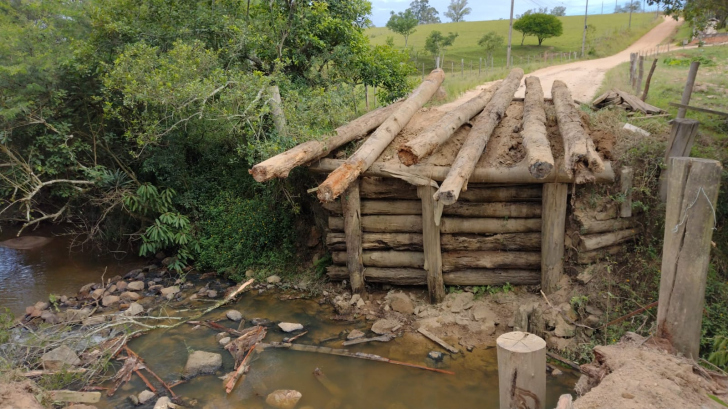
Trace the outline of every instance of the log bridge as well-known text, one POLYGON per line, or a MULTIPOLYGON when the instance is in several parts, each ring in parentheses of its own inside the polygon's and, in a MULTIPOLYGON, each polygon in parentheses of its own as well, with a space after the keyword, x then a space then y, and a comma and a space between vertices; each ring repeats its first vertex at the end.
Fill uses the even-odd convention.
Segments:
MULTIPOLYGON (((286 177, 293 167, 307 164, 311 172, 328 176, 315 190, 324 208, 330 212, 326 243, 334 264, 327 269, 331 280, 349 280, 353 292, 365 292, 365 282, 401 285, 427 285, 431 303, 441 302, 445 295, 444 285, 540 285, 547 294, 555 290, 563 272, 569 184, 614 183, 617 178, 610 162, 602 158, 581 119, 567 86, 561 81, 553 82, 553 101, 545 101, 539 78, 525 78, 526 93, 523 101, 513 102, 513 96, 523 77, 523 71, 516 67, 508 76, 444 115, 436 122, 396 148, 399 161, 379 161, 380 156, 412 118, 435 93, 445 78, 441 69, 433 70, 408 98, 371 112, 336 130, 334 134, 319 141, 307 142, 256 165, 249 171, 259 183, 277 177, 286 177), (520 163, 508 168, 479 163, 493 134, 512 103, 523 104, 522 124, 518 129, 526 155, 520 163), (450 167, 428 163, 427 159, 461 129, 468 131, 450 167), (553 104, 562 148, 557 156, 547 132, 546 103, 553 104), (332 158, 337 148, 367 136, 357 151, 344 161, 332 158)), ((625 209, 601 220, 578 218, 580 239, 573 248, 578 251, 575 262, 592 262, 637 235, 636 224, 625 209)), ((631 193, 632 174, 626 169, 620 173, 621 185, 627 198, 631 193)))

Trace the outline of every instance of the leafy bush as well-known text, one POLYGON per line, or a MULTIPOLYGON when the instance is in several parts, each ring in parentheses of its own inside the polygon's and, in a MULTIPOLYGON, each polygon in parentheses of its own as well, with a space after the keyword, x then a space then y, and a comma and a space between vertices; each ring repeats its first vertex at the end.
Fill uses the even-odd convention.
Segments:
POLYGON ((686 58, 666 57, 663 61, 664 64, 670 66, 689 66, 693 62, 700 62, 701 65, 713 65, 713 60, 707 57, 701 56, 698 56, 690 58, 686 58))

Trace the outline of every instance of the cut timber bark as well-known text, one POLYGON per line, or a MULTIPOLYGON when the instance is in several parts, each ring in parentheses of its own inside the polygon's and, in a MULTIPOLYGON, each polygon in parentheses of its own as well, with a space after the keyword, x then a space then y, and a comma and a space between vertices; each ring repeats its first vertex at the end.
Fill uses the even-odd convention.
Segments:
POLYGON ((676 157, 689 157, 696 137, 699 125, 699 121, 682 118, 677 118, 673 120, 670 137, 664 159, 666 167, 661 173, 659 179, 660 185, 659 190, 660 198, 664 203, 667 199, 667 184, 669 177, 671 158, 676 157))
POLYGON ((359 181, 355 180, 349 187, 341 199, 344 223, 344 229, 346 240, 346 263, 349 273, 352 292, 361 294, 365 291, 363 275, 362 252, 362 236, 359 190, 359 181))
POLYGON ((435 195, 435 200, 447 205, 451 205, 457 201, 461 191, 467 184, 475 168, 477 162, 481 156, 493 131, 504 116, 515 92, 519 87, 523 72, 519 67, 512 70, 496 92, 481 114, 476 118, 475 123, 465 140, 446 178, 435 195))
POLYGON ((471 285, 476 286, 493 285, 503 285, 507 283, 515 285, 535 285, 540 283, 540 274, 538 270, 504 269, 468 269, 457 271, 443 273, 443 279, 446 285, 457 285, 464 286, 471 285))
POLYGON ((422 335, 436 343, 451 353, 458 354, 459 350, 453 347, 438 337, 431 333, 426 329, 421 326, 418 330, 422 335))
POLYGON ((485 236, 473 234, 441 234, 441 246, 443 251, 497 251, 501 250, 514 251, 540 251, 541 247, 541 233, 511 233, 507 234, 498 234, 490 236, 485 236))
MULTIPOLYGON (((541 206, 537 203, 517 203, 502 202, 480 203, 468 203, 458 202, 450 206, 446 206, 443 211, 443 215, 449 215, 465 217, 498 217, 521 218, 532 218, 541 216, 541 206)), ((421 203, 413 200, 362 200, 361 205, 361 215, 413 215, 422 213, 421 203)), ((341 204, 336 201, 322 205, 328 210, 338 214, 342 213, 341 204)), ((537 197, 527 197, 529 201, 537 197)))
MULTIPOLYGON (((362 216, 362 230, 365 232, 388 233, 422 233, 422 220, 421 216, 415 215, 377 215, 375 216, 362 216)), ((336 231, 343 231, 343 218, 339 217, 329 217, 329 229, 336 231)))
POLYGON ((598 110, 608 106, 613 105, 633 111, 638 111, 648 115, 659 114, 666 112, 661 109, 641 101, 638 97, 617 89, 613 89, 595 99, 592 103, 593 107, 598 110))
POLYGON ((680 157, 672 159, 671 168, 669 177, 663 253, 657 321, 657 335, 666 339, 680 352, 688 358, 697 360, 700 346, 703 310, 712 237, 715 226, 715 211, 723 169, 719 161, 712 160, 680 157))
POLYGON ((460 251, 458 252, 445 252, 442 254, 443 262, 443 271, 451 272, 460 270, 476 268, 497 269, 539 269, 541 262, 541 255, 537 252, 510 252, 488 251, 460 251))
POLYGON ((541 195, 541 189, 537 184, 532 186, 520 186, 492 188, 472 188, 462 192, 460 198, 463 202, 499 202, 522 201, 540 201, 541 195))
POLYGON ((624 167, 621 169, 620 182, 620 192, 624 195, 622 203, 620 205, 620 217, 627 218, 632 216, 632 189, 633 185, 634 171, 632 167, 624 167))
MULTIPOLYGON (((398 251, 368 251, 363 253, 363 265, 366 267, 400 267, 423 268, 425 264, 424 257, 424 253, 420 252, 398 251)), ((341 265, 346 264, 346 253, 342 252, 332 252, 333 263, 341 265)))
MULTIPOLYGON (((538 179, 531 175, 527 164, 523 163, 510 168, 496 167, 479 167, 474 170, 469 180, 469 184, 476 183, 502 184, 563 183, 575 183, 575 176, 567 174, 559 167, 544 179, 538 179)), ((401 172, 406 172, 424 176, 436 181, 444 181, 450 171, 451 167, 420 164, 409 167, 400 164, 382 163, 375 163, 362 175, 366 177, 393 178, 392 171, 401 172)), ((334 159, 323 159, 309 166, 310 171, 318 173, 328 173, 339 167, 345 161, 334 159)), ((605 161, 605 171, 594 175, 596 183, 611 183, 615 181, 615 175, 610 162, 605 161)), ((401 195, 394 194, 379 198, 388 198, 395 197, 405 199, 401 195)), ((364 197, 364 183, 362 183, 362 197, 364 197)), ((410 198, 416 198, 416 194, 412 194, 410 198)))
POLYGON ((536 335, 524 332, 510 332, 497 337, 497 352, 499 387, 500 408, 505 409, 517 408, 522 409, 544 409, 546 405, 546 342, 536 335))
MULTIPOLYGON (((421 214, 421 204, 419 201, 411 200, 363 200, 361 203, 361 213, 364 215, 414 215, 421 214)), ((323 207, 332 212, 339 214, 342 212, 341 206, 338 201, 327 203, 322 203, 323 207)))
POLYGON ((549 294, 557 290, 557 287, 563 273, 563 263, 565 240, 565 223, 567 210, 568 184, 543 184, 543 204, 542 233, 543 237, 541 251, 542 258, 540 264, 542 277, 541 284, 544 291, 549 294))
POLYGON ((362 198, 371 199, 393 199, 418 200, 416 187, 404 181, 397 179, 390 179, 363 177, 361 180, 360 194, 362 198))
POLYGON ((595 250, 579 252, 577 255, 577 264, 591 264, 610 256, 616 256, 622 251, 623 247, 622 245, 613 245, 615 246, 606 247, 595 250))
POLYGON ((446 234, 459 233, 487 234, 506 233, 516 233, 537 232, 541 231, 541 219, 535 218, 521 218, 517 219, 495 218, 458 218, 448 217, 441 220, 441 232, 446 234))
POLYGON ((599 221, 591 219, 583 218, 581 219, 577 219, 581 226, 580 231, 581 234, 590 234, 610 232, 638 227, 638 221, 634 218, 622 218, 599 221))
MULTIPOLYGON (((364 270, 365 281, 372 283, 378 283, 398 285, 425 285, 427 282, 427 274, 424 269, 408 268, 381 268, 369 267, 364 270)), ((327 269, 327 275, 331 281, 340 281, 348 279, 348 273, 346 268, 341 266, 329 266, 327 269)))
POLYGON ((411 118, 435 93, 444 79, 444 71, 437 69, 430 73, 425 80, 402 104, 361 146, 343 165, 330 174, 326 180, 320 185, 317 194, 320 201, 325 202, 331 201, 343 193, 350 184, 369 168, 411 118))
POLYGON ((399 148, 398 153, 401 162, 407 166, 416 164, 429 155, 450 138, 458 129, 483 110, 483 109, 489 102, 500 85, 500 81, 498 81, 472 99, 455 108, 442 117, 438 122, 421 132, 415 139, 411 140, 399 148))
POLYGON ((401 101, 368 113, 336 129, 334 135, 327 136, 319 141, 309 141, 301 144, 287 151, 266 160, 254 166, 249 172, 257 182, 263 182, 275 178, 286 178, 290 172, 294 168, 324 157, 337 148, 351 141, 362 138, 382 124, 389 116, 399 108, 401 101))
POLYGON ((543 106, 543 91, 538 77, 527 77, 525 81, 526 86, 523 119, 523 129, 520 134, 523 138, 523 145, 526 150, 529 171, 536 179, 542 179, 546 177, 553 171, 554 165, 554 160, 549 141, 547 137, 546 122, 546 115, 543 106))
POLYGON ((442 302, 445 296, 445 290, 442 275, 442 260, 440 234, 440 227, 436 221, 436 213, 437 205, 432 197, 436 189, 431 186, 418 186, 418 194, 421 198, 421 205, 423 225, 423 243, 425 263, 424 267, 427 272, 428 291, 430 303, 435 304, 442 302))
POLYGON ((581 117, 574 105, 570 91, 564 82, 557 80, 553 82, 552 90, 553 100, 556 113, 559 130, 562 136, 564 149, 564 154, 563 171, 570 175, 576 170, 582 167, 590 169, 595 173, 600 173, 604 171, 605 166, 598 154, 591 138, 587 133, 581 121, 581 117))
MULTIPOLYGON (((366 251, 369 250, 387 250, 410 251, 423 251, 423 239, 421 234, 411 233, 362 233, 362 249, 366 251)), ((346 242, 344 233, 329 233, 326 238, 326 242, 327 248, 331 251, 346 251, 346 242)))
POLYGON ((611 246, 630 240, 636 237, 639 233, 639 229, 628 229, 619 231, 607 233, 582 236, 578 247, 580 251, 589 251, 611 246))

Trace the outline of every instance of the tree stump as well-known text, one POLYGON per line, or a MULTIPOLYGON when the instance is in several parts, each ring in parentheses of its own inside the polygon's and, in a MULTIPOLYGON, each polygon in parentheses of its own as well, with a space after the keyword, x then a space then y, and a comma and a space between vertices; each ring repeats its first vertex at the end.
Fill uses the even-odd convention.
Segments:
POLYGON ((541 409, 545 408, 546 386, 546 342, 536 335, 525 332, 516 331, 501 335, 497 340, 497 354, 499 382, 500 409, 541 409))

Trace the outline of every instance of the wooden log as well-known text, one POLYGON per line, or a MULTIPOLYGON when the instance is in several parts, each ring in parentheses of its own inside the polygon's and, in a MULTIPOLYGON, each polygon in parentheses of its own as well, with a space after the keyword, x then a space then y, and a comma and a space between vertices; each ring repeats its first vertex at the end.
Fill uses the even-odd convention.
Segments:
POLYGON ((523 145, 526 150, 529 171, 536 179, 542 179, 548 176, 553 170, 554 164, 554 160, 549 141, 547 137, 546 122, 546 115, 543 106, 543 91, 538 77, 527 77, 525 81, 526 86, 523 117, 523 130, 520 132, 523 139, 523 145))
MULTIPOLYGON (((681 99, 681 105, 689 105, 690 100, 700 63, 699 61, 693 61, 690 66, 686 83, 681 99)), ((677 115, 677 119, 681 119, 685 118, 686 113, 687 109, 682 107, 678 109, 677 115)))
MULTIPOLYGON (((369 250, 386 250, 409 251, 423 251, 423 241, 422 234, 410 233, 362 233, 362 249, 366 251, 369 250)), ((327 234, 326 241, 327 248, 331 251, 346 251, 346 246, 345 235, 342 233, 332 233, 327 234)))
POLYGON ((398 151, 398 155, 400 160, 404 165, 409 166, 416 164, 436 150, 440 146, 448 140, 459 128, 484 109, 500 85, 500 80, 471 99, 455 108, 446 114, 437 122, 423 131, 415 138, 409 141, 400 147, 398 151))
POLYGON ((467 269, 456 271, 443 273, 443 280, 446 285, 454 285, 465 286, 470 285, 474 286, 497 285, 503 285, 507 283, 514 285, 536 285, 540 283, 540 274, 538 270, 506 269, 467 269))
POLYGON ((523 73, 523 69, 517 68, 512 70, 496 92, 481 114, 476 118, 475 123, 465 140, 446 178, 435 195, 435 200, 441 202, 446 205, 450 205, 456 202, 462 189, 466 186, 475 168, 477 162, 481 156, 493 131, 504 116, 516 90, 518 89, 523 73))
MULTIPOLYGON (((344 390, 329 379, 323 372, 320 368, 315 368, 314 373, 315 378, 321 383, 324 388, 328 390, 331 395, 338 398, 342 398, 347 394, 344 390)), ((347 346, 346 341, 343 346, 347 346)))
POLYGON ((273 119, 275 129, 278 134, 282 136, 286 134, 286 120, 282 106, 282 102, 278 85, 269 86, 270 102, 271 112, 273 119))
POLYGON ((422 335, 436 343, 445 349, 449 352, 454 354, 458 354, 459 350, 450 345, 441 339, 430 332, 424 327, 421 327, 417 329, 422 335))
POLYGON ((580 231, 581 234, 590 234, 612 232, 637 227, 639 224, 637 218, 621 218, 605 220, 600 221, 586 218, 576 219, 581 226, 580 231))
MULTIPOLYGON (((420 252, 402 251, 368 251, 363 253, 363 265, 366 267, 395 267, 424 268, 425 263, 424 253, 420 252)), ((346 264, 346 253, 342 252, 332 252, 332 258, 334 264, 342 265, 346 264)))
POLYGON ((516 219, 496 218, 464 218, 444 217, 441 221, 441 232, 447 234, 461 233, 484 234, 509 233, 516 233, 537 232, 541 230, 541 219, 535 218, 520 218, 516 219))
POLYGON ((348 186, 370 167, 412 117, 435 93, 444 79, 444 71, 437 69, 432 71, 425 80, 402 104, 359 148, 343 165, 330 174, 327 178, 319 187, 317 194, 320 201, 324 202, 333 200, 344 192, 348 186))
POLYGON ((443 271, 449 272, 467 269, 479 268, 494 269, 539 269, 541 262, 541 255, 537 252, 516 252, 494 251, 458 251, 456 252, 445 252, 442 254, 443 264, 443 271))
POLYGON ((423 240, 424 256, 425 262, 424 267, 427 272, 428 291, 430 303, 435 304, 442 302, 445 296, 445 290, 442 275, 443 266, 441 250, 440 231, 440 227, 436 220, 440 216, 436 214, 437 205, 434 200, 433 196, 436 190, 433 186, 418 186, 418 193, 421 198, 421 206, 423 226, 423 240))
POLYGON ((266 160, 254 166, 249 172, 257 182, 263 182, 275 178, 286 178, 290 172, 294 168, 324 157, 339 147, 354 140, 362 138, 382 124, 389 116, 399 108, 401 101, 368 113, 336 129, 333 135, 324 136, 321 140, 308 141, 280 154, 266 160))
POLYGON ((650 70, 647 77, 643 93, 641 99, 644 103, 646 100, 649 90, 652 77, 657 65, 657 58, 654 58, 650 70))
POLYGON ((394 339, 396 337, 391 334, 385 334, 377 337, 365 338, 360 338, 346 341, 341 344, 344 346, 348 346, 371 342, 388 342, 394 339))
POLYGON ((497 352, 499 387, 500 409, 507 409, 517 408, 522 409, 544 409, 546 396, 546 342, 541 338, 533 334, 517 331, 503 334, 497 338, 497 352))
POLYGON ((639 95, 642 88, 642 83, 644 72, 644 56, 640 56, 638 66, 639 64, 638 72, 637 85, 635 89, 635 95, 639 95))
POLYGON ((623 245, 619 244, 614 246, 606 247, 590 251, 586 251, 578 252, 576 260, 577 264, 592 264, 611 256, 615 256, 621 253, 623 249, 623 245))
POLYGON ((620 180, 620 190, 623 196, 623 199, 620 205, 620 217, 624 218, 628 218, 632 216, 632 190, 634 174, 634 171, 632 167, 624 167, 621 169, 620 180))
MULTIPOLYGON (((411 200, 361 200, 361 215, 412 215, 421 214, 421 204, 419 201, 411 200)), ((336 201, 328 203, 324 203, 323 207, 335 213, 340 214, 341 212, 341 207, 339 202, 336 201)))
POLYGON ((365 177, 361 179, 360 194, 362 198, 369 199, 385 199, 418 200, 416 187, 400 179, 390 179, 365 177))
MULTIPOLYGON (((370 283, 377 283, 399 285, 426 285, 427 281, 427 274, 424 269, 408 268, 383 268, 369 267, 364 270, 365 280, 370 283)), ((331 281, 340 281, 348 279, 348 272, 346 268, 341 266, 329 266, 327 269, 327 275, 331 281)))
POLYGON ((660 183, 659 194, 662 201, 665 202, 667 198, 667 184, 669 177, 671 158, 678 157, 689 157, 696 137, 699 126, 699 121, 682 118, 677 118, 673 120, 670 137, 664 159, 666 167, 660 174, 659 183, 660 183))
POLYGON ((587 168, 591 170, 595 173, 602 173, 606 167, 597 152, 593 141, 586 131, 577 110, 573 104, 573 100, 570 92, 565 83, 559 80, 555 80, 552 87, 552 95, 559 128, 563 141, 564 150, 563 171, 568 175, 573 175, 574 171, 581 168, 587 168))
POLYGON ((541 251, 541 233, 508 233, 506 234, 498 234, 487 236, 472 234, 441 234, 441 246, 443 251, 498 251, 502 250, 507 251, 541 251))
POLYGON ((531 186, 521 186, 490 188, 471 188, 460 193, 460 200, 467 202, 500 202, 523 201, 538 201, 541 197, 541 188, 537 185, 531 186))
MULTIPOLYGON (((576 180, 573 174, 569 175, 560 167, 543 179, 538 179, 531 175, 526 162, 522 163, 510 168, 496 167, 479 167, 474 170, 469 180, 469 184, 476 183, 502 184, 561 183, 574 183, 576 180)), ((392 171, 409 173, 424 176, 436 181, 444 181, 451 168, 446 166, 440 166, 420 164, 409 167, 399 164, 374 163, 363 175, 369 177, 392 178, 392 171)), ((310 171, 318 173, 329 173, 345 162, 343 160, 331 159, 323 159, 309 166, 310 171)), ((605 160, 605 172, 594 173, 595 183, 612 183, 616 178, 610 162, 605 160)), ((388 197, 405 198, 394 194, 388 197)), ((362 183, 362 198, 364 189, 364 183, 362 183)))
MULTIPOLYGON (((457 202, 453 205, 444 207, 442 214, 465 217, 497 217, 520 218, 532 218, 541 216, 541 203, 515 202, 466 203, 457 202)), ((413 200, 361 200, 361 215, 412 215, 421 213, 421 203, 413 200)), ((333 213, 342 214, 340 202, 335 201, 330 203, 326 203, 322 206, 333 213)), ((533 200, 537 197, 528 197, 523 200, 533 200)), ((525 196, 524 191, 516 194, 525 196)), ((516 197, 507 197, 515 200, 516 197)), ((501 193, 505 198, 507 194, 501 193)))
POLYGON ((565 224, 567 208, 568 184, 543 184, 543 205, 541 253, 542 257, 540 263, 542 277, 541 284, 543 291, 549 294, 556 291, 563 272, 563 262, 565 238, 565 224))
POLYGON ((673 158, 669 178, 662 264, 657 322, 657 335, 671 342, 675 349, 688 358, 697 360, 699 356, 704 300, 713 231, 716 223, 715 209, 717 202, 722 171, 720 162, 713 160, 694 158, 673 158))
POLYGON ((345 193, 341 198, 344 223, 344 231, 346 239, 346 264, 349 272, 351 288, 353 293, 363 294, 365 291, 363 275, 362 250, 361 238, 362 232, 360 208, 359 185, 358 179, 350 185, 345 193))
MULTIPOLYGON (((369 216, 362 216, 362 228, 364 232, 392 233, 396 232, 405 233, 421 233, 422 229, 422 220, 421 216, 415 215, 373 215, 369 216)), ((339 217, 329 217, 329 229, 336 231, 343 231, 343 218, 339 217)))
POLYGON ((639 234, 639 229, 627 229, 614 232, 597 234, 585 236, 581 236, 578 248, 581 251, 589 251, 611 246, 633 239, 639 234))

